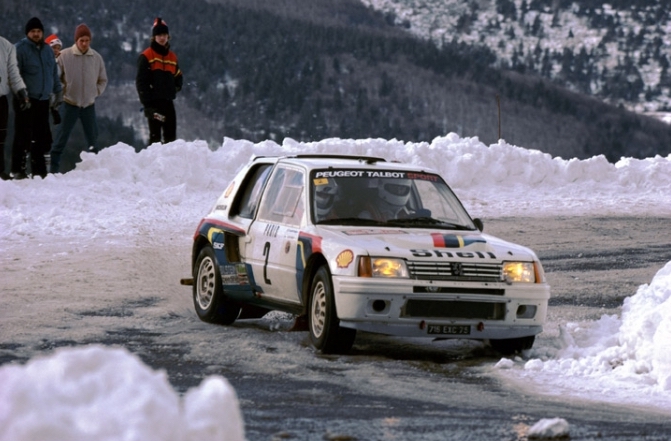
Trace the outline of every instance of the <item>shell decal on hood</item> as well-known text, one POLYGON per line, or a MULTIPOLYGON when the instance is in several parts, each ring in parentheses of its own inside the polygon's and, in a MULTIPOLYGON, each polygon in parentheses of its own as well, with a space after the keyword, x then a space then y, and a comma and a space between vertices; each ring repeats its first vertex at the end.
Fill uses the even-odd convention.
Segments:
POLYGON ((476 243, 486 243, 486 240, 484 238, 477 236, 464 236, 452 234, 448 234, 432 233, 433 245, 438 248, 462 248, 470 245, 476 243))

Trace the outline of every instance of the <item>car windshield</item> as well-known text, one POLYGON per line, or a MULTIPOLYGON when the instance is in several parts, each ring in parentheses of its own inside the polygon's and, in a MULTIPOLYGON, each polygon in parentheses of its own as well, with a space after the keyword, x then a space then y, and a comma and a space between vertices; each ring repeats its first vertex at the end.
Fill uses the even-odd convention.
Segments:
POLYGON ((402 171, 342 170, 327 169, 313 171, 311 177, 312 220, 316 224, 347 225, 381 225, 472 230, 476 229, 470 217, 456 196, 442 178, 436 174, 402 171))

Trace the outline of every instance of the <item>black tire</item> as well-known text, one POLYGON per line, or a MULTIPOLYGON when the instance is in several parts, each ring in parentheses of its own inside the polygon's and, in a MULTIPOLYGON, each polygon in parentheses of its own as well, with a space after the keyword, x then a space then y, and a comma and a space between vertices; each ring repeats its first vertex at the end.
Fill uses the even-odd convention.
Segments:
POLYGON ((226 325, 230 325, 240 316, 241 306, 235 302, 226 299, 222 286, 219 268, 214 251, 211 246, 206 246, 200 252, 194 266, 194 272, 193 297, 195 309, 199 318, 205 322, 226 325))
POLYGON ((325 354, 340 354, 347 353, 353 345, 356 335, 356 330, 340 327, 336 311, 333 289, 330 274, 326 266, 322 266, 318 270, 312 280, 308 316, 310 339, 315 348, 325 354))
POLYGON ((535 340, 535 336, 529 336, 520 338, 506 339, 490 340, 490 344, 493 349, 500 353, 504 355, 509 355, 514 354, 520 352, 524 350, 528 350, 532 348, 535 340))

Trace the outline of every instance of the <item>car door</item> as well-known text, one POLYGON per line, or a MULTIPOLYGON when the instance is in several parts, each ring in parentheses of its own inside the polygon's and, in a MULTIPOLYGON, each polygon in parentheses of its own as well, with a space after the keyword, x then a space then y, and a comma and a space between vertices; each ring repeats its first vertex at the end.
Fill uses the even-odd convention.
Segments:
POLYGON ((301 169, 285 165, 277 165, 271 176, 260 204, 258 216, 251 226, 245 240, 246 254, 251 265, 256 285, 262 290, 261 295, 282 302, 300 304, 300 299, 296 274, 296 260, 299 232, 305 221, 305 174, 301 169))

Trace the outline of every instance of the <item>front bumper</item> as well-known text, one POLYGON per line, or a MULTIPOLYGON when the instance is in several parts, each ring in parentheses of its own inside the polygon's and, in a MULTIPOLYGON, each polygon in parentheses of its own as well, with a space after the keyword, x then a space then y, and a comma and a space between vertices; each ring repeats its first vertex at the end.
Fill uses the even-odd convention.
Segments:
POLYGON ((547 284, 518 284, 467 282, 436 282, 407 279, 384 279, 334 276, 333 281, 337 313, 341 326, 369 332, 408 337, 494 339, 520 338, 540 334, 546 319, 550 289, 547 284), (435 330, 438 325, 447 333, 430 334, 429 329, 435 330))

